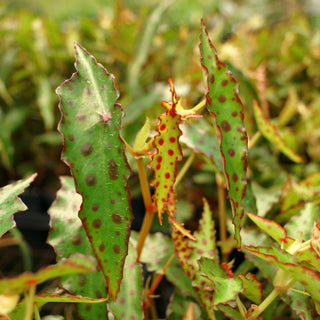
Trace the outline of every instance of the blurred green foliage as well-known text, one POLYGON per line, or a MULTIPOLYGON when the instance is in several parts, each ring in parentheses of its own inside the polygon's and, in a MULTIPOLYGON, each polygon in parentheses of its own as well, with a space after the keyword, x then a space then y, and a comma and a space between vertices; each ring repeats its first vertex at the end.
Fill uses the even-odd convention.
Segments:
POLYGON ((279 182, 293 172, 301 176, 317 171, 320 154, 320 100, 319 96, 320 22, 314 2, 261 0, 223 1, 159 1, 155 0, 141 1, 85 1, 81 0, 48 2, 39 0, 25 1, 11 0, 0 3, 0 37, 1 41, 0 62, 0 180, 4 185, 8 180, 23 177, 33 172, 39 172, 38 183, 44 185, 57 182, 56 176, 67 173, 66 167, 59 161, 61 149, 61 139, 55 128, 60 117, 57 106, 58 100, 54 90, 73 69, 73 42, 77 41, 95 55, 98 61, 114 74, 121 95, 119 101, 126 110, 124 136, 130 143, 148 115, 154 119, 155 115, 162 112, 159 101, 166 99, 168 93, 167 78, 173 78, 184 105, 191 107, 203 99, 202 76, 197 48, 200 18, 204 17, 221 60, 227 63, 241 85, 240 94, 246 109, 246 124, 250 136, 257 130, 253 119, 252 100, 257 98, 268 116, 279 126, 286 141, 296 152, 305 157, 306 165, 302 167, 288 164, 286 160, 260 138, 250 153, 250 168, 264 187, 279 182))

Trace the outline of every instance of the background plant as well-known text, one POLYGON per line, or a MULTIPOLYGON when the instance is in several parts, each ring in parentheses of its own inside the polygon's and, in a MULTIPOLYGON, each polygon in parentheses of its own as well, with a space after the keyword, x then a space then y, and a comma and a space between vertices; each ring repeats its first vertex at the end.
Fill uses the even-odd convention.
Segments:
MULTIPOLYGON (((260 19, 244 24, 239 23, 237 30, 226 42, 220 43, 219 39, 226 34, 227 27, 210 29, 210 35, 217 38, 216 46, 221 60, 228 62, 230 68, 241 84, 241 97, 244 103, 246 127, 249 134, 249 172, 252 183, 247 185, 248 195, 251 187, 256 200, 256 207, 252 197, 244 197, 244 207, 249 211, 264 217, 264 224, 272 220, 282 224, 291 232, 290 237, 298 238, 301 231, 307 235, 303 238, 306 243, 314 221, 302 224, 307 228, 301 230, 299 221, 305 221, 311 217, 317 217, 318 190, 317 149, 317 117, 318 83, 314 66, 318 56, 317 43, 316 20, 296 13, 289 20, 274 24, 272 29, 268 30, 266 20, 260 19), (264 47, 270 34, 275 39, 274 46, 264 47), (252 102, 253 98, 258 99, 262 108, 252 102), (312 84, 311 89, 305 90, 306 83, 312 84), (293 20, 296 26, 287 31, 293 20)), ((214 126, 203 121, 198 124, 186 125, 180 140, 184 143, 183 155, 191 154, 189 162, 192 163, 187 175, 188 179, 184 179, 176 186, 178 213, 202 211, 202 202, 197 200, 204 196, 208 198, 219 233, 220 246, 222 253, 222 261, 231 261, 230 252, 234 246, 233 239, 223 232, 223 219, 217 220, 218 212, 226 211, 227 216, 232 217, 231 207, 225 201, 224 186, 221 182, 222 162, 214 160, 217 155, 199 148, 203 144, 193 137, 205 132, 205 136, 212 138, 204 141, 211 150, 219 150, 214 126), (184 190, 189 190, 187 198, 184 190)), ((153 103, 147 100, 146 109, 136 107, 144 104, 139 99, 140 95, 149 85, 143 85, 143 78, 137 83, 121 82, 123 74, 130 74, 141 58, 137 58, 137 62, 127 68, 128 73, 119 71, 118 75, 121 97, 120 101, 126 108, 127 116, 123 120, 122 135, 130 146, 143 149, 144 145, 135 141, 132 132, 137 132, 145 120, 145 112, 151 120, 164 111, 160 106, 153 108, 153 103), (122 87, 122 83, 128 88, 128 94, 122 87), (132 110, 143 110, 139 115, 132 110), (140 102, 132 108, 134 100, 140 102), (135 97, 135 92, 139 93, 139 97, 135 97), (135 89, 130 92, 130 86, 135 89)), ((262 300, 261 285, 252 278, 249 283, 256 283, 256 289, 245 290, 241 284, 246 282, 240 274, 246 274, 250 267, 249 261, 259 268, 262 263, 248 254, 239 268, 235 265, 232 270, 238 276, 230 278, 230 266, 226 268, 226 274, 219 266, 219 256, 211 254, 201 261, 201 272, 206 275, 208 288, 218 286, 217 281, 225 286, 231 281, 233 287, 247 295, 251 291, 256 292, 248 298, 258 305, 262 300), (210 276, 210 270, 216 270, 215 274, 220 274, 219 279, 210 276)), ((301 303, 301 294, 290 294, 280 294, 288 305, 293 305, 293 311, 283 310, 284 304, 279 300, 273 303, 273 308, 267 308, 264 314, 265 318, 293 312, 303 317, 310 318, 315 317, 312 302, 309 298, 304 299, 303 308, 298 307, 301 303)), ((276 266, 281 268, 281 257, 287 254, 282 251, 278 251, 268 255, 262 250, 249 247, 250 243, 266 247, 268 238, 256 234, 252 226, 247 222, 242 234, 242 238, 250 252, 273 261, 278 258, 276 266)), ((188 96, 183 98, 183 106, 196 105, 203 95, 198 88, 202 77, 198 59, 190 59, 195 63, 181 64, 192 70, 193 79, 183 82, 189 84, 188 96)), ((203 305, 196 299, 190 286, 181 291, 189 293, 190 299, 183 298, 176 292, 169 310, 174 309, 183 301, 181 316, 188 310, 192 309, 203 314, 203 305)), ((179 256, 179 260, 187 274, 192 275, 197 265, 187 263, 190 257, 179 256)), ((266 268, 264 263, 261 272, 254 271, 257 278, 272 278, 275 271, 274 267, 266 268)), ((166 269, 166 275, 178 288, 189 280, 174 282, 175 276, 170 278, 170 267, 178 265, 175 259, 166 269)), ((272 223, 273 228, 284 237, 276 237, 282 250, 288 247, 282 245, 282 239, 288 239, 281 228, 272 223)), ((145 125, 140 135, 145 138, 149 136, 147 126, 154 128, 156 122, 152 121, 145 125)), ((166 262, 170 260, 168 255, 163 261, 163 265, 148 267, 161 273, 166 262)), ((172 77, 175 81, 180 78, 170 69, 162 80, 172 77)), ((223 310, 224 303, 218 303, 219 309, 230 317, 233 311, 229 308, 223 310)), ((290 264, 299 265, 297 259, 287 256, 286 267, 290 264)), ((188 252, 193 252, 193 243, 183 240, 188 252)), ((289 253, 310 264, 314 258, 297 257, 295 252, 289 253)), ((140 165, 128 157, 132 168, 136 170, 140 165)), ((73 238, 74 245, 78 245, 84 235, 73 238)), ((263 290, 266 296, 272 287, 270 282, 263 290)), ((135 286, 139 283, 139 271, 136 270, 135 286)), ((68 279, 64 286, 69 289, 73 286, 68 279)), ((104 291, 99 289, 95 294, 105 296, 104 291)), ((169 248, 164 245, 161 252, 170 252, 169 248)), ((184 166, 183 162, 177 164, 179 172, 184 166)), ((165 8, 160 6, 155 12, 159 14, 165 8)), ((232 236, 234 232, 233 227, 229 228, 228 219, 227 226, 232 236)), ((189 52, 193 55, 193 45, 198 41, 194 41, 189 52)), ((160 92, 155 101, 163 99, 160 92)), ((118 311, 108 304, 115 315, 118 311)), ((160 235, 155 240, 165 242, 160 235)), ((154 223, 153 230, 161 228, 154 223)), ((200 223, 198 235, 203 231, 200 223)), ((131 306, 140 307, 134 301, 131 306)), ((212 242, 211 247, 216 248, 216 243, 212 242)), ((104 114, 102 109, 97 119, 104 114)), ((135 176, 130 182, 135 185, 135 176)), ((237 312, 232 317, 241 317, 237 312)), ((131 188, 136 195, 138 189, 131 188)), ((313 302, 317 299, 313 292, 313 302)), ((60 257, 64 254, 61 248, 60 257)), ((179 273, 183 277, 181 267, 179 273)), ((140 64, 140 68, 147 69, 140 64)), ((233 300, 235 296, 227 298, 233 300)))

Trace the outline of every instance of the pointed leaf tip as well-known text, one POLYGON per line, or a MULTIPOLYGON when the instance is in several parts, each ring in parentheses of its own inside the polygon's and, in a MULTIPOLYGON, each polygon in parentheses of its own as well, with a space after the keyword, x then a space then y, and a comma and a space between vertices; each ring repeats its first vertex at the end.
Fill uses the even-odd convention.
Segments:
POLYGON ((83 201, 79 215, 95 255, 104 274, 111 298, 115 299, 120 288, 124 263, 126 256, 132 216, 130 202, 130 193, 128 187, 128 179, 131 173, 124 152, 124 144, 120 136, 121 122, 123 115, 122 107, 116 103, 119 95, 114 83, 114 76, 107 71, 89 52, 78 44, 75 44, 76 58, 75 66, 77 71, 57 89, 60 100, 61 119, 59 129, 64 138, 63 159, 70 168, 75 181, 77 192, 82 195, 83 201))
POLYGON ((205 83, 207 90, 207 107, 211 115, 214 117, 219 139, 220 152, 223 162, 224 173, 230 201, 234 217, 233 221, 235 228, 235 237, 239 249, 241 245, 240 230, 244 212, 242 201, 246 192, 247 150, 247 134, 243 122, 244 118, 243 107, 242 103, 238 95, 238 88, 237 83, 232 74, 228 69, 226 65, 220 61, 209 37, 204 22, 201 26, 200 40, 201 65, 203 69, 205 77, 205 83))

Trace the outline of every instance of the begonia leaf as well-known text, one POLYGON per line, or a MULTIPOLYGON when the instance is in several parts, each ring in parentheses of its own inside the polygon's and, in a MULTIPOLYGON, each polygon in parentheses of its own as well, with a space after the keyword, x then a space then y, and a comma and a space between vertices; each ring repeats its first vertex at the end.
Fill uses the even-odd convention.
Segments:
POLYGON ((238 95, 238 90, 236 81, 225 64, 220 61, 218 57, 215 49, 210 40, 203 21, 201 25, 200 41, 201 63, 205 77, 205 83, 207 91, 207 107, 210 113, 214 118, 217 129, 219 139, 219 143, 226 183, 233 214, 233 221, 235 228, 235 237, 239 249, 241 245, 240 230, 244 212, 242 201, 246 192, 247 150, 247 136, 243 121, 244 120, 243 107, 242 103, 238 95))
POLYGON ((289 158, 293 161, 297 163, 301 163, 303 160, 300 156, 295 153, 292 149, 287 146, 279 131, 276 126, 272 124, 269 120, 263 117, 263 112, 257 102, 254 102, 254 112, 257 123, 260 131, 263 136, 267 139, 276 147, 282 152, 289 158))
POLYGON ((75 43, 76 59, 75 67, 77 71, 56 90, 60 100, 61 120, 58 128, 64 139, 63 159, 70 168, 75 181, 77 191, 82 197, 83 201, 79 215, 101 269, 105 277, 109 293, 112 299, 115 299, 120 289, 120 285, 126 255, 132 217, 130 202, 130 194, 128 188, 128 179, 130 172, 124 152, 124 143, 120 137, 121 121, 123 114, 122 107, 116 103, 119 95, 114 84, 114 77, 101 65, 83 47, 75 43))
MULTIPOLYGON (((60 260, 67 257, 74 252, 78 252, 93 255, 93 251, 86 233, 78 216, 82 200, 81 196, 76 192, 73 177, 60 177, 61 187, 58 191, 54 202, 48 211, 50 218, 50 222, 51 230, 47 242, 53 246, 57 255, 57 259, 60 260)), ((61 282, 61 286, 73 294, 79 295, 96 299, 107 297, 106 287, 103 274, 101 271, 85 274, 75 274, 62 277, 61 282)), ((88 305, 84 304, 77 304, 78 314, 84 318, 104 318, 107 314, 106 303, 88 305)))
POLYGON ((243 285, 241 279, 236 277, 230 277, 222 267, 215 261, 211 259, 207 258, 201 258, 199 262, 200 269, 199 272, 200 274, 208 279, 213 283, 214 295, 213 302, 215 306, 220 304, 224 304, 230 301, 235 300, 238 294, 243 291, 243 285))
POLYGON ((119 294, 116 302, 112 302, 108 303, 108 310, 114 315, 115 319, 120 320, 143 319, 143 287, 142 268, 141 264, 136 262, 137 258, 137 254, 136 249, 133 245, 132 240, 129 243, 129 250, 127 258, 125 263, 124 270, 124 275, 122 280, 119 294))
POLYGON ((249 217, 257 226, 271 237, 280 244, 283 242, 286 242, 287 234, 286 230, 280 225, 277 223, 271 220, 266 219, 262 217, 255 215, 251 213, 247 212, 247 214, 249 217))
POLYGON ((15 227, 16 224, 13 218, 13 214, 19 211, 23 211, 27 209, 26 205, 22 201, 18 196, 19 194, 23 193, 24 189, 28 187, 38 174, 34 174, 26 178, 15 182, 1 188, 0 189, 0 237, 6 232, 11 229, 15 227))
POLYGON ((65 275, 77 273, 84 273, 91 272, 95 271, 96 264, 94 259, 84 255, 78 254, 74 254, 67 259, 63 259, 56 264, 47 266, 42 268, 36 273, 26 272, 14 277, 0 279, 0 293, 8 295, 12 295, 23 292, 24 290, 28 290, 31 286, 37 285, 46 281, 53 278, 57 278, 65 275))
POLYGON ((296 257, 292 255, 285 251, 275 247, 244 247, 244 249, 260 258, 273 264, 284 271, 288 274, 292 276, 295 280, 299 282, 303 285, 305 289, 311 296, 316 304, 320 305, 320 293, 319 289, 320 285, 320 276, 319 272, 315 271, 312 266, 305 264, 300 263, 296 257))
POLYGON ((162 215, 167 207, 171 196, 171 201, 175 201, 173 186, 174 184, 177 172, 177 162, 182 160, 182 153, 179 141, 179 139, 182 133, 179 127, 181 123, 181 115, 177 113, 176 109, 178 102, 175 90, 172 82, 170 82, 172 97, 172 103, 164 102, 161 104, 166 108, 166 112, 158 117, 159 123, 156 128, 157 134, 154 139, 154 145, 157 151, 152 155, 152 159, 149 164, 154 172, 154 179, 152 182, 155 188, 154 198, 160 224, 162 224, 162 215))

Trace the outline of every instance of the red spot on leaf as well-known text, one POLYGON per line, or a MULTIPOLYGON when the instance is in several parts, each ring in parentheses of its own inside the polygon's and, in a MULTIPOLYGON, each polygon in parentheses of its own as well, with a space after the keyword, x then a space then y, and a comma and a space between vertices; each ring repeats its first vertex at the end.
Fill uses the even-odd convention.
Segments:
POLYGON ((168 171, 165 175, 165 178, 168 179, 170 178, 170 173, 168 171))
POLYGON ((174 151, 170 149, 169 148, 168 153, 171 157, 174 153, 174 151))
POLYGON ((166 126, 165 124, 162 124, 160 128, 161 131, 165 130, 166 126))
POLYGON ((228 123, 225 119, 223 122, 222 120, 221 126, 222 130, 226 132, 230 131, 231 129, 231 125, 230 127, 229 121, 228 123))
POLYGON ((226 97, 224 95, 220 95, 218 98, 218 100, 220 103, 224 103, 226 101, 226 97))
POLYGON ((171 143, 173 143, 177 140, 176 139, 175 137, 170 137, 170 139, 169 139, 171 143))
POLYGON ((163 145, 164 141, 161 137, 158 142, 159 145, 163 145))

